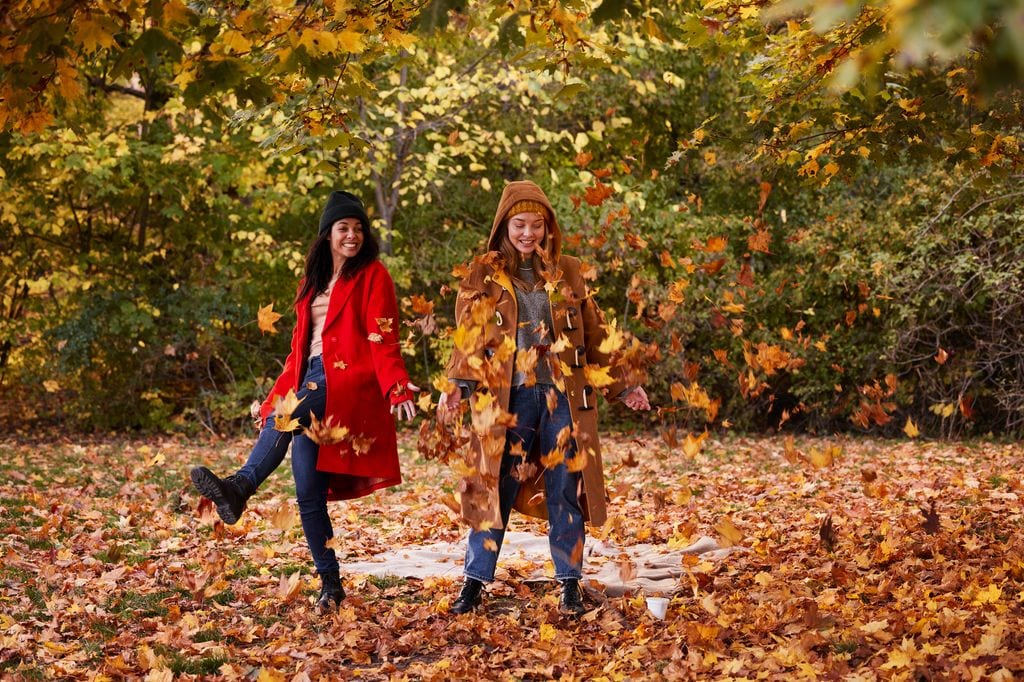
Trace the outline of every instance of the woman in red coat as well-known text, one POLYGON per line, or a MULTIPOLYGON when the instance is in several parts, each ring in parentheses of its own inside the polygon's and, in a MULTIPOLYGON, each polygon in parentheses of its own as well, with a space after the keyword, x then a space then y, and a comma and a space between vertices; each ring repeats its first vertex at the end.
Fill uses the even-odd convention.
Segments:
POLYGON ((323 587, 317 605, 322 610, 336 607, 344 597, 335 551, 326 544, 333 534, 327 500, 353 499, 401 482, 393 414, 410 421, 417 412, 411 395, 419 388, 410 383, 399 348, 397 302, 392 278, 378 258, 379 245, 360 200, 346 191, 332 192, 320 219, 318 237, 311 246, 294 306, 297 320, 285 366, 255 419, 262 431, 244 466, 232 475, 222 479, 202 465, 191 470, 191 479, 200 493, 214 502, 219 515, 228 524, 236 523, 253 493, 283 460, 290 442, 297 499, 304 533, 323 587))

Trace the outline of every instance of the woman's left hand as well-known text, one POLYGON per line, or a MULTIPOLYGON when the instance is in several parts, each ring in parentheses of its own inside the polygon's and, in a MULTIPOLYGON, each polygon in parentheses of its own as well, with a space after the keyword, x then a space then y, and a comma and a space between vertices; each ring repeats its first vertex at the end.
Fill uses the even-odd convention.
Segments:
MULTIPOLYGON (((411 398, 391 407, 391 413, 395 415, 400 419, 407 421, 411 421, 417 413, 417 409, 414 401, 411 398)), ((419 392, 421 389, 409 381, 406 385, 406 390, 413 392, 419 392)))
POLYGON ((623 398, 624 404, 631 409, 636 410, 650 410, 651 406, 646 392, 642 386, 637 386, 628 392, 623 398))

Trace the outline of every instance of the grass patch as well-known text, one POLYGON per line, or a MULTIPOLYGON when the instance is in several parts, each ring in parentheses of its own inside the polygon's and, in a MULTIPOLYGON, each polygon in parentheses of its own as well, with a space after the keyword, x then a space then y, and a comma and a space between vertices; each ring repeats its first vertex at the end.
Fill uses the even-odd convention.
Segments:
POLYGON ((40 589, 33 585, 27 585, 25 592, 33 606, 42 611, 45 611, 47 607, 46 604, 45 597, 40 589))
POLYGON ((227 589, 211 597, 211 601, 212 601, 220 605, 226 605, 236 600, 237 596, 233 590, 227 589))
POLYGON ((5 673, 13 673, 17 674, 11 679, 26 680, 47 680, 49 678, 45 671, 36 666, 20 667, 23 663, 23 658, 16 656, 12 658, 4 661, 0 661, 0 672, 5 673))
POLYGON ((844 641, 842 642, 837 642, 832 645, 833 652, 839 654, 851 654, 855 652, 860 644, 854 641, 844 641))
POLYGON ((160 654, 166 658, 168 666, 175 675, 187 674, 200 676, 215 675, 221 666, 228 661, 228 657, 220 656, 198 657, 187 657, 177 652, 161 647, 160 654))
POLYGON ((393 587, 406 585, 408 582, 407 578, 391 575, 387 575, 383 576, 368 576, 367 581, 379 589, 387 589, 393 587))
POLYGON ((43 538, 28 536, 23 538, 27 547, 33 550, 37 550, 48 551, 54 548, 53 542, 48 538, 43 538))
POLYGON ((219 629, 211 628, 197 632, 192 641, 196 643, 211 642, 221 642, 225 639, 223 634, 219 629))
POLYGON ((238 565, 231 572, 232 578, 239 579, 249 578, 258 575, 260 571, 260 567, 255 562, 245 562, 238 565))
POLYGON ((124 619, 163 616, 168 613, 168 608, 161 603, 165 599, 177 595, 175 591, 162 590, 150 593, 140 593, 132 591, 128 591, 111 597, 104 607, 112 614, 124 619))

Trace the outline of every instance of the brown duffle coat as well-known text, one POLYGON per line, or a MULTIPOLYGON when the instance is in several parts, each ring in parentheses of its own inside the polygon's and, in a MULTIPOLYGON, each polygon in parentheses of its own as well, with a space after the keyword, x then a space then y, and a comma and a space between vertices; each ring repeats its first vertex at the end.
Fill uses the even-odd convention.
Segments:
MULTIPOLYGON (((465 471, 460 496, 463 518, 475 528, 501 527, 497 481, 505 445, 506 427, 513 423, 507 413, 516 355, 517 300, 511 279, 503 269, 496 249, 506 229, 505 215, 511 206, 522 199, 540 202, 550 210, 547 247, 551 262, 557 263, 553 279, 547 283, 553 323, 551 357, 556 384, 569 401, 578 456, 585 457, 579 503, 589 523, 602 526, 606 519, 605 486, 598 430, 597 392, 602 391, 608 396, 617 396, 626 388, 615 369, 609 366, 609 356, 598 349, 607 334, 604 316, 583 279, 580 260, 560 254, 561 232, 548 198, 536 184, 523 181, 508 184, 497 209, 488 244, 489 253, 475 259, 459 288, 456 309, 455 345, 447 371, 448 378, 477 381, 477 389, 470 398, 472 421, 471 451, 475 456, 465 471), (589 379, 603 375, 612 377, 612 383, 596 388, 589 379)), ((527 459, 537 466, 522 484, 513 508, 535 517, 546 518, 543 467, 539 461, 541 454, 536 447, 527 459)))

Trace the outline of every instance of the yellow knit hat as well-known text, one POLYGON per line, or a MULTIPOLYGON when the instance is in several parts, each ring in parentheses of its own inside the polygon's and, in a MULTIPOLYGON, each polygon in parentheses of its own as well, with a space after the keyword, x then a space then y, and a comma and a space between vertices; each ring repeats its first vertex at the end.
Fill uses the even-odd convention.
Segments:
POLYGON ((539 214, 547 220, 549 219, 549 213, 547 207, 543 204, 537 201, 531 200, 520 200, 513 204, 506 213, 506 218, 510 218, 518 214, 527 212, 539 214))

